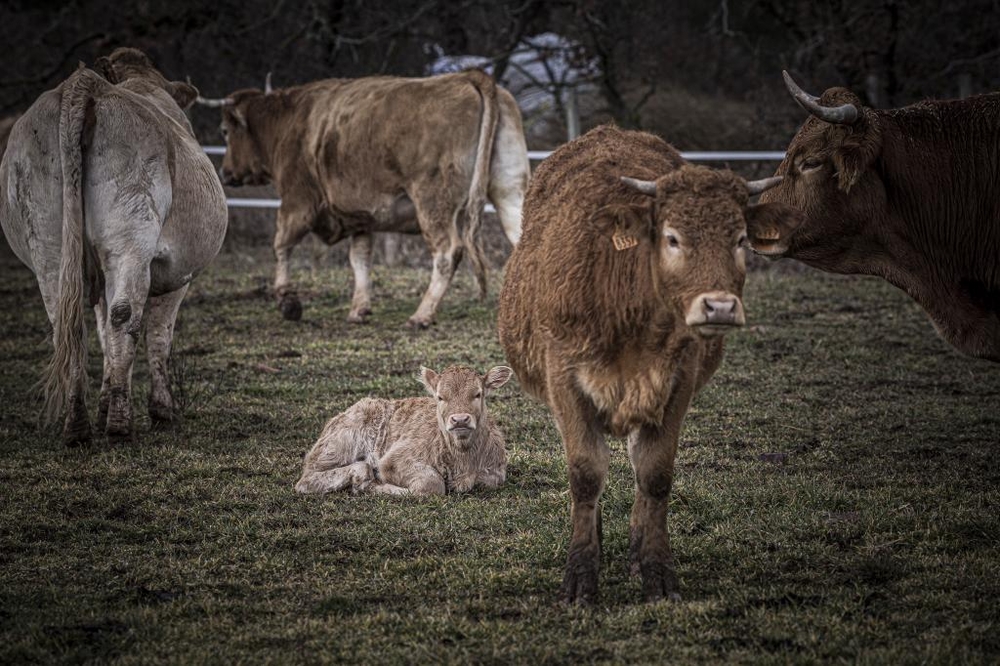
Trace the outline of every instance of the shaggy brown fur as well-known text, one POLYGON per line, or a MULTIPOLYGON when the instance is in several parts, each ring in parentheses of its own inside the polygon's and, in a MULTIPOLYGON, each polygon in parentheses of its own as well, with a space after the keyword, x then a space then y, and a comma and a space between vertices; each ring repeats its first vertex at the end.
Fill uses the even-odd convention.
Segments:
POLYGON ((810 116, 793 139, 776 173, 785 177, 782 184, 764 195, 761 200, 788 204, 802 212, 798 218, 785 217, 785 223, 764 219, 749 228, 754 250, 771 257, 790 257, 829 272, 878 275, 908 293, 929 315, 941 336, 963 353, 1000 362, 1000 113, 1000 93, 953 101, 929 101, 898 109, 880 110, 863 107, 859 98, 844 88, 830 88, 819 98, 824 107, 851 103, 861 112, 852 124, 832 124, 810 116))
POLYGON ((503 366, 494 367, 483 376, 468 367, 448 367, 439 375, 430 369, 421 368, 420 380, 432 397, 393 400, 365 398, 331 419, 306 457, 302 475, 294 488, 305 494, 341 491, 428 495, 470 491, 476 484, 495 488, 505 481, 506 461, 503 432, 490 421, 486 407, 486 396, 509 380, 511 370, 503 366))
POLYGON ((572 497, 573 531, 562 592, 567 601, 589 601, 596 595, 599 554, 598 504, 608 467, 608 451, 603 434, 627 435, 636 481, 636 498, 631 521, 633 565, 642 572, 645 597, 652 599, 676 593, 665 520, 678 434, 690 400, 717 368, 723 355, 721 331, 743 324, 741 293, 744 277, 745 219, 762 212, 749 204, 747 184, 733 173, 686 165, 674 149, 652 135, 603 126, 560 148, 537 169, 526 199, 522 240, 511 256, 501 294, 498 324, 500 341, 524 389, 549 404, 566 448, 572 497), (641 193, 622 183, 621 176, 655 181, 655 197, 641 193), (727 326, 715 326, 706 304, 731 307, 727 326))
POLYGON ((433 255, 432 282, 409 324, 421 328, 429 325, 463 254, 468 254, 485 295, 486 276, 479 231, 482 209, 487 197, 494 203, 510 242, 519 239, 521 206, 530 171, 518 108, 512 97, 482 72, 472 71, 423 79, 385 77, 319 81, 266 94, 253 89, 234 92, 223 109, 223 125, 229 147, 221 169, 225 184, 234 185, 273 181, 282 198, 274 242, 276 261, 275 290, 283 313, 290 319, 302 315, 288 272, 290 250, 311 230, 329 244, 351 237, 351 263, 355 273, 355 291, 349 321, 362 322, 370 311, 369 279, 372 231, 422 233, 433 255))

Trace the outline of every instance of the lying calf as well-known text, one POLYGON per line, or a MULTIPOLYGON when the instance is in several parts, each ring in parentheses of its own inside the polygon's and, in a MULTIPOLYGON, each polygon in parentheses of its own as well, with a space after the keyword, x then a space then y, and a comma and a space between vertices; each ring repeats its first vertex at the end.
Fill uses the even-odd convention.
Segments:
POLYGON ((432 397, 393 399, 364 398, 330 420, 305 459, 302 475, 294 488, 301 493, 322 493, 343 490, 426 495, 469 491, 476 483, 493 488, 505 481, 506 459, 503 433, 489 421, 485 400, 487 393, 507 383, 512 373, 509 367, 496 366, 482 376, 468 367, 449 367, 440 374, 422 366, 419 378, 432 397))

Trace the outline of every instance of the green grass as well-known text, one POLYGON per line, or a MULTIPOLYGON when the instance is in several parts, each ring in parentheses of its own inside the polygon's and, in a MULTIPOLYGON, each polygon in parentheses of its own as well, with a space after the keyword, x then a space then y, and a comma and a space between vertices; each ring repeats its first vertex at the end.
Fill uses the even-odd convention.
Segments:
MULTIPOLYGON (((299 272, 308 298, 302 322, 283 322, 265 292, 272 264, 263 252, 254 262, 225 254, 196 281, 181 311, 174 361, 187 405, 183 424, 152 432, 145 411, 147 372, 144 357, 136 365, 137 442, 65 449, 54 432, 36 428, 37 397, 29 390, 46 358, 47 323, 33 276, 8 256, 0 263, 0 405, 0 663, 102 662, 243 663, 277 662, 429 663, 995 663, 1000 657, 1000 454, 1000 366, 959 356, 942 343, 916 305, 881 281, 772 270, 750 274, 745 295, 751 326, 731 336, 724 366, 690 410, 682 436, 669 521, 684 601, 646 604, 627 570, 627 524, 633 489, 623 441, 613 440, 612 468, 603 505, 605 535, 600 603, 590 610, 556 604, 569 533, 569 499, 560 441, 546 408, 523 395, 514 381, 497 393, 489 406, 508 436, 509 481, 497 491, 427 500, 352 496, 301 497, 292 491, 304 455, 328 417, 365 395, 416 396, 418 365, 472 364, 482 369, 505 361, 495 337, 496 272, 489 301, 481 304, 465 271, 446 298, 436 327, 423 333, 404 329, 429 276, 420 269, 377 270, 375 314, 366 327, 347 325, 349 274, 343 267, 299 272)), ((100 359, 95 338, 90 364, 96 392, 100 359)))

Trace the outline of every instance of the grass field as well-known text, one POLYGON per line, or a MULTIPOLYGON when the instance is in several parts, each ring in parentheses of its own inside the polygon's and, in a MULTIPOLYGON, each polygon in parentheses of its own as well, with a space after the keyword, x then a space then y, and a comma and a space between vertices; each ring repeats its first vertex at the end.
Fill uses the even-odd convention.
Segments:
MULTIPOLYGON (((445 299, 437 327, 422 333, 403 328, 429 277, 420 269, 377 270, 375 312, 370 326, 347 325, 349 274, 343 267, 300 271, 308 298, 302 322, 283 322, 265 292, 272 262, 260 255, 223 255, 194 285, 181 311, 173 358, 185 419, 173 429, 152 431, 145 413, 148 375, 144 357, 136 364, 137 443, 65 449, 54 431, 38 431, 32 386, 47 355, 47 324, 33 276, 7 254, 0 265, 0 533, 0 663, 104 662, 243 663, 996 663, 1000 658, 1000 366, 962 357, 941 342, 914 303, 881 281, 772 270, 750 274, 745 294, 750 326, 730 337, 727 359, 687 416, 669 520, 683 597, 680 603, 641 604, 639 582, 627 573, 627 524, 633 490, 623 441, 613 440, 612 470, 603 503, 604 545, 600 603, 588 610, 555 603, 569 536, 569 495, 559 439, 546 408, 522 395, 515 380, 495 394, 489 407, 508 437, 509 481, 497 491, 427 500, 366 496, 301 497, 291 491, 304 455, 328 417, 363 396, 417 396, 416 369, 462 362, 482 369, 504 361, 494 331, 498 274, 493 272, 489 302, 479 303, 466 271, 445 299)), ((95 403, 100 357, 93 337, 91 364, 95 403)))

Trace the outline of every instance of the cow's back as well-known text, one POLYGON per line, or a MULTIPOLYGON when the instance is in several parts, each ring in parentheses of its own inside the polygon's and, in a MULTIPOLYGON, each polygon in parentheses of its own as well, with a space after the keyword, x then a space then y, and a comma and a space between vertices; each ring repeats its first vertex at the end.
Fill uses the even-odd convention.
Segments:
MULTIPOLYGON (((651 181, 683 164, 682 158, 670 145, 650 134, 626 131, 610 125, 600 127, 559 148, 538 167, 532 179, 524 204, 522 238, 508 259, 498 314, 498 330, 501 344, 524 389, 545 401, 546 353, 554 340, 566 342, 573 337, 581 353, 588 354, 587 346, 604 346, 610 340, 593 340, 601 333, 594 327, 587 331, 586 319, 595 325, 608 319, 599 301, 634 299, 641 302, 641 293, 617 294, 607 292, 611 282, 633 284, 638 291, 650 286, 634 273, 641 270, 650 247, 646 238, 625 257, 615 255, 602 211, 617 205, 648 209, 651 199, 624 186, 619 179, 622 175, 651 181), (577 310, 580 330, 570 330, 563 315, 569 310, 577 310)), ((588 352, 599 354, 596 348, 588 352)))
MULTIPOLYGON (((304 100, 309 106, 302 143, 306 155, 314 156, 313 173, 325 191, 325 199, 345 211, 371 209, 371 194, 399 194, 405 188, 434 174, 437 187, 453 182, 457 190, 466 189, 474 166, 475 148, 479 139, 482 100, 477 83, 480 71, 428 78, 372 77, 339 81, 325 81, 301 87, 294 93, 296 100, 304 100)), ((288 135, 284 152, 297 157, 303 153, 296 137, 288 135)))

